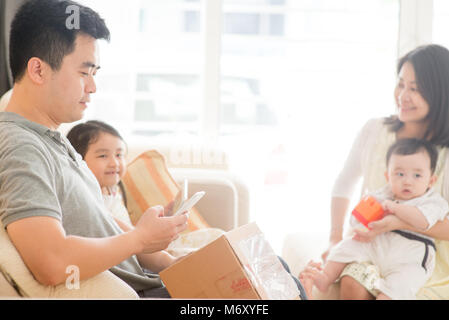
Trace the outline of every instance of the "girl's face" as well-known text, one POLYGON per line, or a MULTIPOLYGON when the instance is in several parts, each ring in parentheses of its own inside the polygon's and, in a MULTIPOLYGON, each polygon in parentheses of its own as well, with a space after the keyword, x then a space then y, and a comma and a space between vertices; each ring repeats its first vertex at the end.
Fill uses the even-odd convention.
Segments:
POLYGON ((398 82, 394 93, 398 111, 399 120, 405 123, 415 122, 423 122, 428 114, 429 112, 429 106, 428 104, 419 91, 418 88, 415 76, 415 72, 412 64, 408 62, 405 62, 400 70, 398 82))
POLYGON ((101 133, 96 141, 89 145, 86 153, 84 159, 90 169, 96 177, 101 187, 111 187, 117 185, 125 173, 126 168, 125 155, 125 144, 121 139, 108 133, 101 133))

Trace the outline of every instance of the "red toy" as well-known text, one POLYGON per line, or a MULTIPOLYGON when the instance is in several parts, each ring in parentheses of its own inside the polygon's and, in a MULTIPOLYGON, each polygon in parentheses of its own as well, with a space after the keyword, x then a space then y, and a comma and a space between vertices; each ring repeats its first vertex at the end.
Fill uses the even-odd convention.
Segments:
POLYGON ((374 198, 372 196, 362 199, 352 212, 352 213, 356 219, 369 229, 368 224, 373 221, 380 220, 384 215, 384 211, 381 204, 374 198))

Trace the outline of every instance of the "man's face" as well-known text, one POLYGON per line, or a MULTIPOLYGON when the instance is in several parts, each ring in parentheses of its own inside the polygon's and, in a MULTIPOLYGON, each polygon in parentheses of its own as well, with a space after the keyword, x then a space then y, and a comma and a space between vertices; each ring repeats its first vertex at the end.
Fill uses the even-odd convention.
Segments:
POLYGON ((54 71, 49 82, 49 91, 48 111, 50 116, 55 124, 68 123, 80 120, 83 116, 84 111, 88 107, 87 103, 90 102, 90 94, 96 92, 96 87, 94 77, 99 68, 98 63, 98 45, 95 38, 85 35, 78 35, 75 44, 75 50, 70 54, 64 57, 61 67, 58 71, 54 71))

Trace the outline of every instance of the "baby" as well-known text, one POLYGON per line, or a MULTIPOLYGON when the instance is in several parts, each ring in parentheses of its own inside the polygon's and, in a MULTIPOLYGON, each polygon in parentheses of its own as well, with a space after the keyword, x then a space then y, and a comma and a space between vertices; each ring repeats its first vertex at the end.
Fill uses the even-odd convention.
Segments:
MULTIPOLYGON (((306 272, 300 277, 313 280, 314 285, 322 292, 326 292, 329 286, 338 279, 347 264, 354 262, 372 262, 379 270, 381 278, 374 282, 374 290, 377 294, 377 299, 416 299, 416 293, 425 283, 432 274, 435 261, 435 245, 432 239, 424 235, 409 231, 395 230, 377 236, 369 243, 359 242, 349 238, 343 240, 331 250, 323 270, 319 272, 306 272)), ((382 205, 386 214, 392 214, 403 220, 418 230, 424 231, 430 228, 439 220, 443 220, 449 210, 448 202, 431 188, 436 181, 435 170, 438 154, 434 146, 425 141, 414 139, 402 139, 393 144, 387 152, 387 170, 385 174, 388 184, 383 188, 372 194, 382 205)))

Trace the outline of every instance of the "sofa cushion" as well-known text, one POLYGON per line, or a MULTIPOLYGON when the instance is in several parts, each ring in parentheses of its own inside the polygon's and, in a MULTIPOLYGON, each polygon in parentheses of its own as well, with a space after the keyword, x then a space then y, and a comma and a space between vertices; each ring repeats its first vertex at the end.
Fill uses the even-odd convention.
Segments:
POLYGON ((96 299, 101 298, 124 299, 138 299, 137 293, 123 281, 114 275, 109 271, 104 271, 96 276, 79 282, 79 286, 75 286, 75 282, 72 281, 71 272, 67 274, 69 285, 63 284, 56 286, 44 286, 37 282, 24 263, 11 241, 3 225, 0 222, 0 276, 4 276, 6 280, 10 283, 21 296, 37 298, 91 298, 96 299))
MULTIPOLYGON (((167 169, 164 156, 155 150, 150 150, 141 154, 128 165, 126 174, 122 179, 125 190, 127 201, 127 207, 132 223, 136 224, 142 214, 150 207, 157 205, 161 205, 165 206, 174 199, 180 188, 167 169)), ((189 213, 188 227, 186 232, 197 230, 210 227, 208 224, 200 214, 196 208, 192 208, 189 213)))

